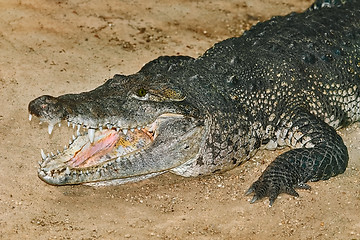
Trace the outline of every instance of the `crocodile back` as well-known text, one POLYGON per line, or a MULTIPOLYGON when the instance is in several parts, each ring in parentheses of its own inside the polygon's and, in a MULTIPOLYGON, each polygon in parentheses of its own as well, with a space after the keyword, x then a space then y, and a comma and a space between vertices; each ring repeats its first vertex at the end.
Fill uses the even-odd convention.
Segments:
POLYGON ((234 103, 247 111, 255 120, 271 118, 272 114, 278 112, 283 112, 292 105, 302 104, 311 112, 335 128, 343 126, 360 119, 360 99, 359 95, 360 79, 360 1, 352 1, 346 4, 303 13, 293 13, 287 16, 275 17, 268 21, 258 24, 248 31, 241 37, 228 39, 215 45, 204 54, 200 59, 209 71, 215 73, 209 80, 226 89, 228 96, 234 103))

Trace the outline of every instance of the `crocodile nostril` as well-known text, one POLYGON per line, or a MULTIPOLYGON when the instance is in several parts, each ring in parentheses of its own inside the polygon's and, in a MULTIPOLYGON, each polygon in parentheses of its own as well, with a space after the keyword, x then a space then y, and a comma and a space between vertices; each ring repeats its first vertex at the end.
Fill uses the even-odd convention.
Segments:
POLYGON ((29 104, 28 109, 30 113, 35 115, 39 115, 40 112, 45 110, 50 106, 48 105, 56 104, 57 101, 55 97, 50 96, 46 95, 44 95, 32 100, 29 104))
POLYGON ((59 101, 56 97, 54 97, 47 95, 43 95, 31 101, 28 106, 29 113, 45 120, 58 120, 62 119, 65 113, 61 103, 59 101))

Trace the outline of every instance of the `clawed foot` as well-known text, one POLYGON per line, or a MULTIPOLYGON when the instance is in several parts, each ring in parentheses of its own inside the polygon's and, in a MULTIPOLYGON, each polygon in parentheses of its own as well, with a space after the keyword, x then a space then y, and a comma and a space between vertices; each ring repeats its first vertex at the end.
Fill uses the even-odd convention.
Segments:
POLYGON ((310 190, 311 188, 308 184, 304 183, 300 183, 296 184, 295 185, 291 184, 284 179, 278 179, 280 178, 272 179, 265 179, 260 177, 257 181, 253 183, 251 187, 247 190, 246 195, 248 195, 254 192, 254 196, 250 202, 251 203, 252 203, 265 197, 269 197, 269 207, 271 207, 278 196, 279 194, 284 193, 297 197, 300 195, 295 191, 296 188, 310 190))

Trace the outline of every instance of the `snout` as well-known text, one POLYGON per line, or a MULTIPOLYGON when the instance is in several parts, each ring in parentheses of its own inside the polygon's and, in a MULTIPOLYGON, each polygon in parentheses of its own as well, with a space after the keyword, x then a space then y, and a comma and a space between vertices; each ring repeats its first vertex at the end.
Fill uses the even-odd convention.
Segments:
POLYGON ((64 108, 63 107, 60 101, 55 97, 47 95, 43 95, 31 101, 28 106, 29 113, 36 116, 41 119, 47 121, 60 120, 64 118, 65 114, 64 108))

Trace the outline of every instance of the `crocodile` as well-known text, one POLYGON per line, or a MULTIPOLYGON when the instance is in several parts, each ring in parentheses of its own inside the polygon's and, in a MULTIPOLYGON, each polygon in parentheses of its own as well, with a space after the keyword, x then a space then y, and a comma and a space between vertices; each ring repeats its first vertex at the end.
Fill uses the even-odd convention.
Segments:
POLYGON ((303 12, 274 17, 267 21, 260 22, 240 36, 227 39, 215 44, 201 56, 194 58, 187 56, 161 56, 147 63, 136 73, 129 75, 117 74, 102 85, 88 92, 66 94, 56 97, 44 95, 32 100, 28 107, 30 120, 34 116, 47 123, 49 135, 57 124, 64 122, 75 128, 76 133, 61 152, 47 154, 42 150, 38 176, 44 181, 53 185, 84 184, 100 186, 112 185, 141 180, 167 172, 187 177, 205 175, 225 171, 240 165, 252 157, 260 148, 271 149, 287 148, 285 152, 275 158, 245 193, 253 195, 251 203, 263 198, 269 198, 270 207, 281 193, 299 196, 297 189, 310 189, 308 182, 328 179, 344 172, 349 160, 347 148, 336 130, 360 120, 360 1, 317 0, 312 6, 303 12))

